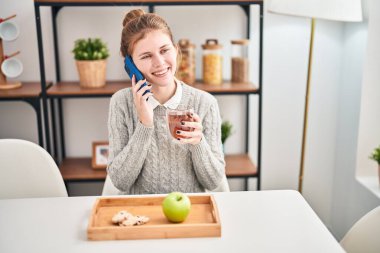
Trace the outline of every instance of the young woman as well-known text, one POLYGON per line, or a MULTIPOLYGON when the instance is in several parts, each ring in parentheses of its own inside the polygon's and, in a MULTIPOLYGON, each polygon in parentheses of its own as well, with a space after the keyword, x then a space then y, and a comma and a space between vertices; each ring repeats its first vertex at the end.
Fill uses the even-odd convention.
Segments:
POLYGON ((177 66, 178 49, 173 40, 172 33, 166 22, 159 16, 155 14, 146 13, 142 10, 132 10, 124 17, 121 39, 121 53, 123 57, 131 56, 136 66, 146 79, 137 82, 132 77, 132 88, 126 88, 115 93, 111 98, 108 123, 110 151, 107 170, 113 184, 124 194, 141 194, 168 193, 173 191, 190 192, 200 192, 217 188, 225 177, 225 165, 221 142, 221 123, 219 111, 216 99, 208 93, 191 87, 175 78, 175 73, 177 66), (180 131, 179 134, 183 137, 174 142, 169 133, 166 116, 167 109, 188 108, 193 109, 192 122, 181 122, 182 126, 192 128, 194 131, 180 131), (145 80, 150 85, 139 89, 145 80), (151 92, 144 94, 149 88, 151 92))

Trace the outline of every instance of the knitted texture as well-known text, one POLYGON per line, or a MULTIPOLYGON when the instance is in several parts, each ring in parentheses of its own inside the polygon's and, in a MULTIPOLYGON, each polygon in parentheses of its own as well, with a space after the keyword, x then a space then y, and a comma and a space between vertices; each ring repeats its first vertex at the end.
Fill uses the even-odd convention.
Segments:
POLYGON ((154 110, 154 127, 147 127, 140 123, 138 119, 131 89, 127 88, 116 92, 112 97, 110 103, 108 125, 110 150, 107 171, 114 185, 124 194, 149 194, 168 193, 173 191, 190 192, 202 192, 206 189, 213 190, 220 184, 225 172, 225 164, 221 141, 221 120, 217 100, 210 94, 182 83, 183 90, 182 98, 179 106, 193 109, 202 119, 203 132, 204 136, 199 144, 195 145, 189 144, 180 144, 174 141, 169 133, 166 115, 167 109, 163 106, 157 106, 154 110))

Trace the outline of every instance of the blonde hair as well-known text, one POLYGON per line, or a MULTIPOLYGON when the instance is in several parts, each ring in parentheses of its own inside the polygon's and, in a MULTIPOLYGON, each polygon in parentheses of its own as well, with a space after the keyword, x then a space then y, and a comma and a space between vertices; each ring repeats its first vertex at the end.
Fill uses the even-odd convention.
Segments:
POLYGON ((123 23, 123 27, 121 37, 121 42, 120 51, 123 57, 127 55, 131 55, 133 51, 134 47, 137 42, 145 37, 148 32, 156 30, 160 30, 168 35, 175 46, 172 33, 170 29, 165 20, 156 14, 146 13, 140 9, 136 9, 127 13, 124 18, 123 23))

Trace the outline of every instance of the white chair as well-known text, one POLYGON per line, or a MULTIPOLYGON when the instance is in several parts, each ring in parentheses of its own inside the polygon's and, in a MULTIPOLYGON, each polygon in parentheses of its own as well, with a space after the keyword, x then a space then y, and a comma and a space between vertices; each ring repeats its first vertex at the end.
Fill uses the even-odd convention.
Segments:
POLYGON ((106 196, 119 195, 119 191, 113 184, 108 174, 107 173, 107 177, 106 177, 102 192, 102 196, 106 196))
POLYGON ((349 253, 380 253, 380 206, 377 207, 365 215, 358 221, 351 228, 340 242, 341 246, 349 253))
MULTIPOLYGON (((119 190, 114 186, 108 174, 107 176, 103 187, 102 196, 108 196, 117 195, 119 194, 119 190)), ((208 192, 228 192, 230 191, 228 183, 226 176, 224 176, 220 185, 215 189, 211 191, 207 190, 205 191, 208 192)))
POLYGON ((60 197, 66 197, 68 196, 63 179, 57 166, 48 152, 38 145, 29 141, 14 139, 0 139, 0 199, 15 198, 60 197))

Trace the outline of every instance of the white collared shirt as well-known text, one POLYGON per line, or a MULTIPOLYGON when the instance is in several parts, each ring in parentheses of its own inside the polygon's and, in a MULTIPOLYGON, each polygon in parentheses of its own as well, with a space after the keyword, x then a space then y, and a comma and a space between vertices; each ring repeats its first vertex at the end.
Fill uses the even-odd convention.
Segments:
MULTIPOLYGON (((180 103, 180 102, 182 98, 182 86, 181 82, 176 80, 175 82, 176 84, 176 89, 175 93, 167 102, 162 105, 165 107, 171 109, 176 109, 180 103)), ((157 106, 161 105, 159 101, 157 100, 152 96, 151 96, 148 101, 148 104, 152 107, 153 111, 157 106)))

